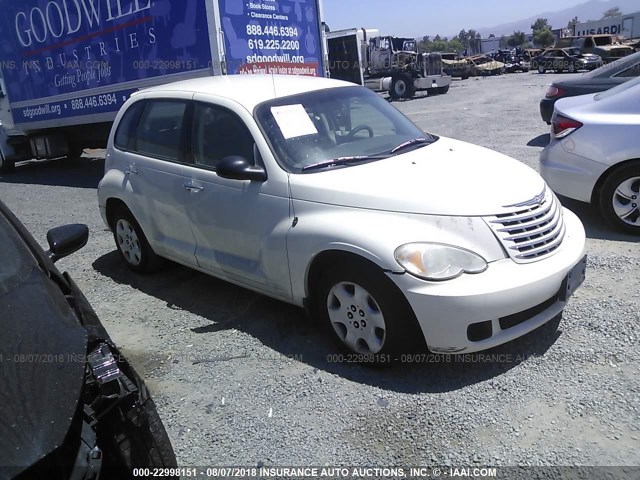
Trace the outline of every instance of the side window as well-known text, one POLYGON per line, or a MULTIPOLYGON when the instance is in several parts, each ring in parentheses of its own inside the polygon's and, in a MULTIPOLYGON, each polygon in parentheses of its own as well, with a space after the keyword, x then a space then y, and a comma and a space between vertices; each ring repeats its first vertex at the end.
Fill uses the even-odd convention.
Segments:
POLYGON ((139 101, 130 107, 123 116, 119 124, 115 137, 114 143, 117 148, 125 150, 133 150, 135 147, 135 139, 136 129, 141 112, 144 106, 144 101, 139 101))
POLYGON ((254 163, 254 140, 244 123, 237 115, 223 108, 200 103, 195 106, 192 133, 192 143, 193 163, 213 168, 224 158, 230 156, 241 156, 251 163, 254 163))
POLYGON ((594 43, 592 38, 586 38, 584 42, 584 48, 585 48, 589 49, 594 47, 594 43))
POLYGON ((141 154, 176 161, 181 159, 183 124, 187 103, 183 101, 159 100, 148 100, 139 123, 135 151, 141 154))
POLYGON ((640 76, 640 64, 636 64, 622 71, 615 75, 615 77, 635 78, 636 77, 640 76))

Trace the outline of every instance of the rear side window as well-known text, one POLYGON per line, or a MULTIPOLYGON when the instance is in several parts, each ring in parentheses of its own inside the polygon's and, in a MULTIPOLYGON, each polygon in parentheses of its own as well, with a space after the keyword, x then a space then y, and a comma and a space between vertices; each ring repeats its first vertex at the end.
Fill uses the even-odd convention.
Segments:
POLYGON ((140 115, 144 106, 144 102, 137 102, 126 111, 121 120, 118 127, 115 138, 115 146, 120 149, 127 150, 133 150, 135 147, 135 129, 137 126, 140 115))
POLYGON ((174 161, 178 161, 182 156, 182 140, 184 121, 187 103, 183 101, 157 100, 147 100, 146 104, 136 130, 136 139, 134 151, 140 154, 174 161))
POLYGON ((615 77, 620 77, 631 78, 640 76, 640 63, 639 63, 615 75, 615 77))

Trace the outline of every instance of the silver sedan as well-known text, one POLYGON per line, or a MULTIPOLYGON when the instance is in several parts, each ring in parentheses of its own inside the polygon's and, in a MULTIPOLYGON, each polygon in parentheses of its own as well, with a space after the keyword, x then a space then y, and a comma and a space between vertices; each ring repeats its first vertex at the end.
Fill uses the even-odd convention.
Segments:
POLYGON ((551 126, 551 142, 542 152, 540 158, 541 174, 555 192, 578 201, 589 202, 599 207, 603 215, 612 225, 631 233, 640 234, 640 77, 604 92, 562 99, 556 103, 551 126))

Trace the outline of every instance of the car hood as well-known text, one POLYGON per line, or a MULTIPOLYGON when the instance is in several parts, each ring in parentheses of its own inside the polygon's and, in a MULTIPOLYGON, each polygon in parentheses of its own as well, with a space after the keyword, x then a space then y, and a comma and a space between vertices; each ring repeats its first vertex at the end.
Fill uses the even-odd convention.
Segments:
POLYGON ((21 276, 21 280, 11 287, 0 292, 0 323, 2 330, 0 337, 0 353, 2 357, 2 367, 0 371, 0 383, 4 398, 3 406, 0 412, 0 465, 11 467, 11 476, 16 475, 52 452, 63 443, 77 409, 84 381, 87 334, 74 315, 59 288, 35 265, 21 276))
POLYGON ((488 149, 452 139, 442 137, 433 144, 387 159, 349 167, 331 169, 308 174, 290 175, 291 193, 294 200, 314 202, 349 207, 406 213, 458 216, 477 216, 492 215, 507 211, 509 206, 532 199, 544 189, 544 181, 533 169, 507 156, 488 149))

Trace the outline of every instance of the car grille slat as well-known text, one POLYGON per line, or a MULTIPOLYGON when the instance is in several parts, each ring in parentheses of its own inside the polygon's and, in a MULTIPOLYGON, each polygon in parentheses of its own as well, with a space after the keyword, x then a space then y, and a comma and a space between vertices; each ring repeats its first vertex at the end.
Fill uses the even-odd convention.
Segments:
POLYGON ((526 238, 531 236, 531 231, 543 229, 551 223, 557 222, 558 212, 553 210, 549 209, 542 217, 527 223, 522 223, 516 226, 500 229, 502 232, 511 233, 519 231, 523 233, 516 233, 506 238, 506 240, 511 240, 516 241, 522 238, 526 238))
POLYGON ((547 188, 534 200, 513 206, 513 212, 503 213, 485 218, 486 222, 500 241, 508 255, 516 262, 525 263, 541 259, 553 254, 563 242, 565 234, 565 228, 561 206, 553 193, 547 188))
POLYGON ((557 228, 560 221, 560 215, 558 211, 554 211, 552 216, 543 223, 537 224, 535 230, 533 227, 527 228, 526 232, 517 234, 510 237, 506 237, 505 240, 516 242, 518 247, 523 248, 536 243, 542 238, 553 234, 553 231, 557 228))

